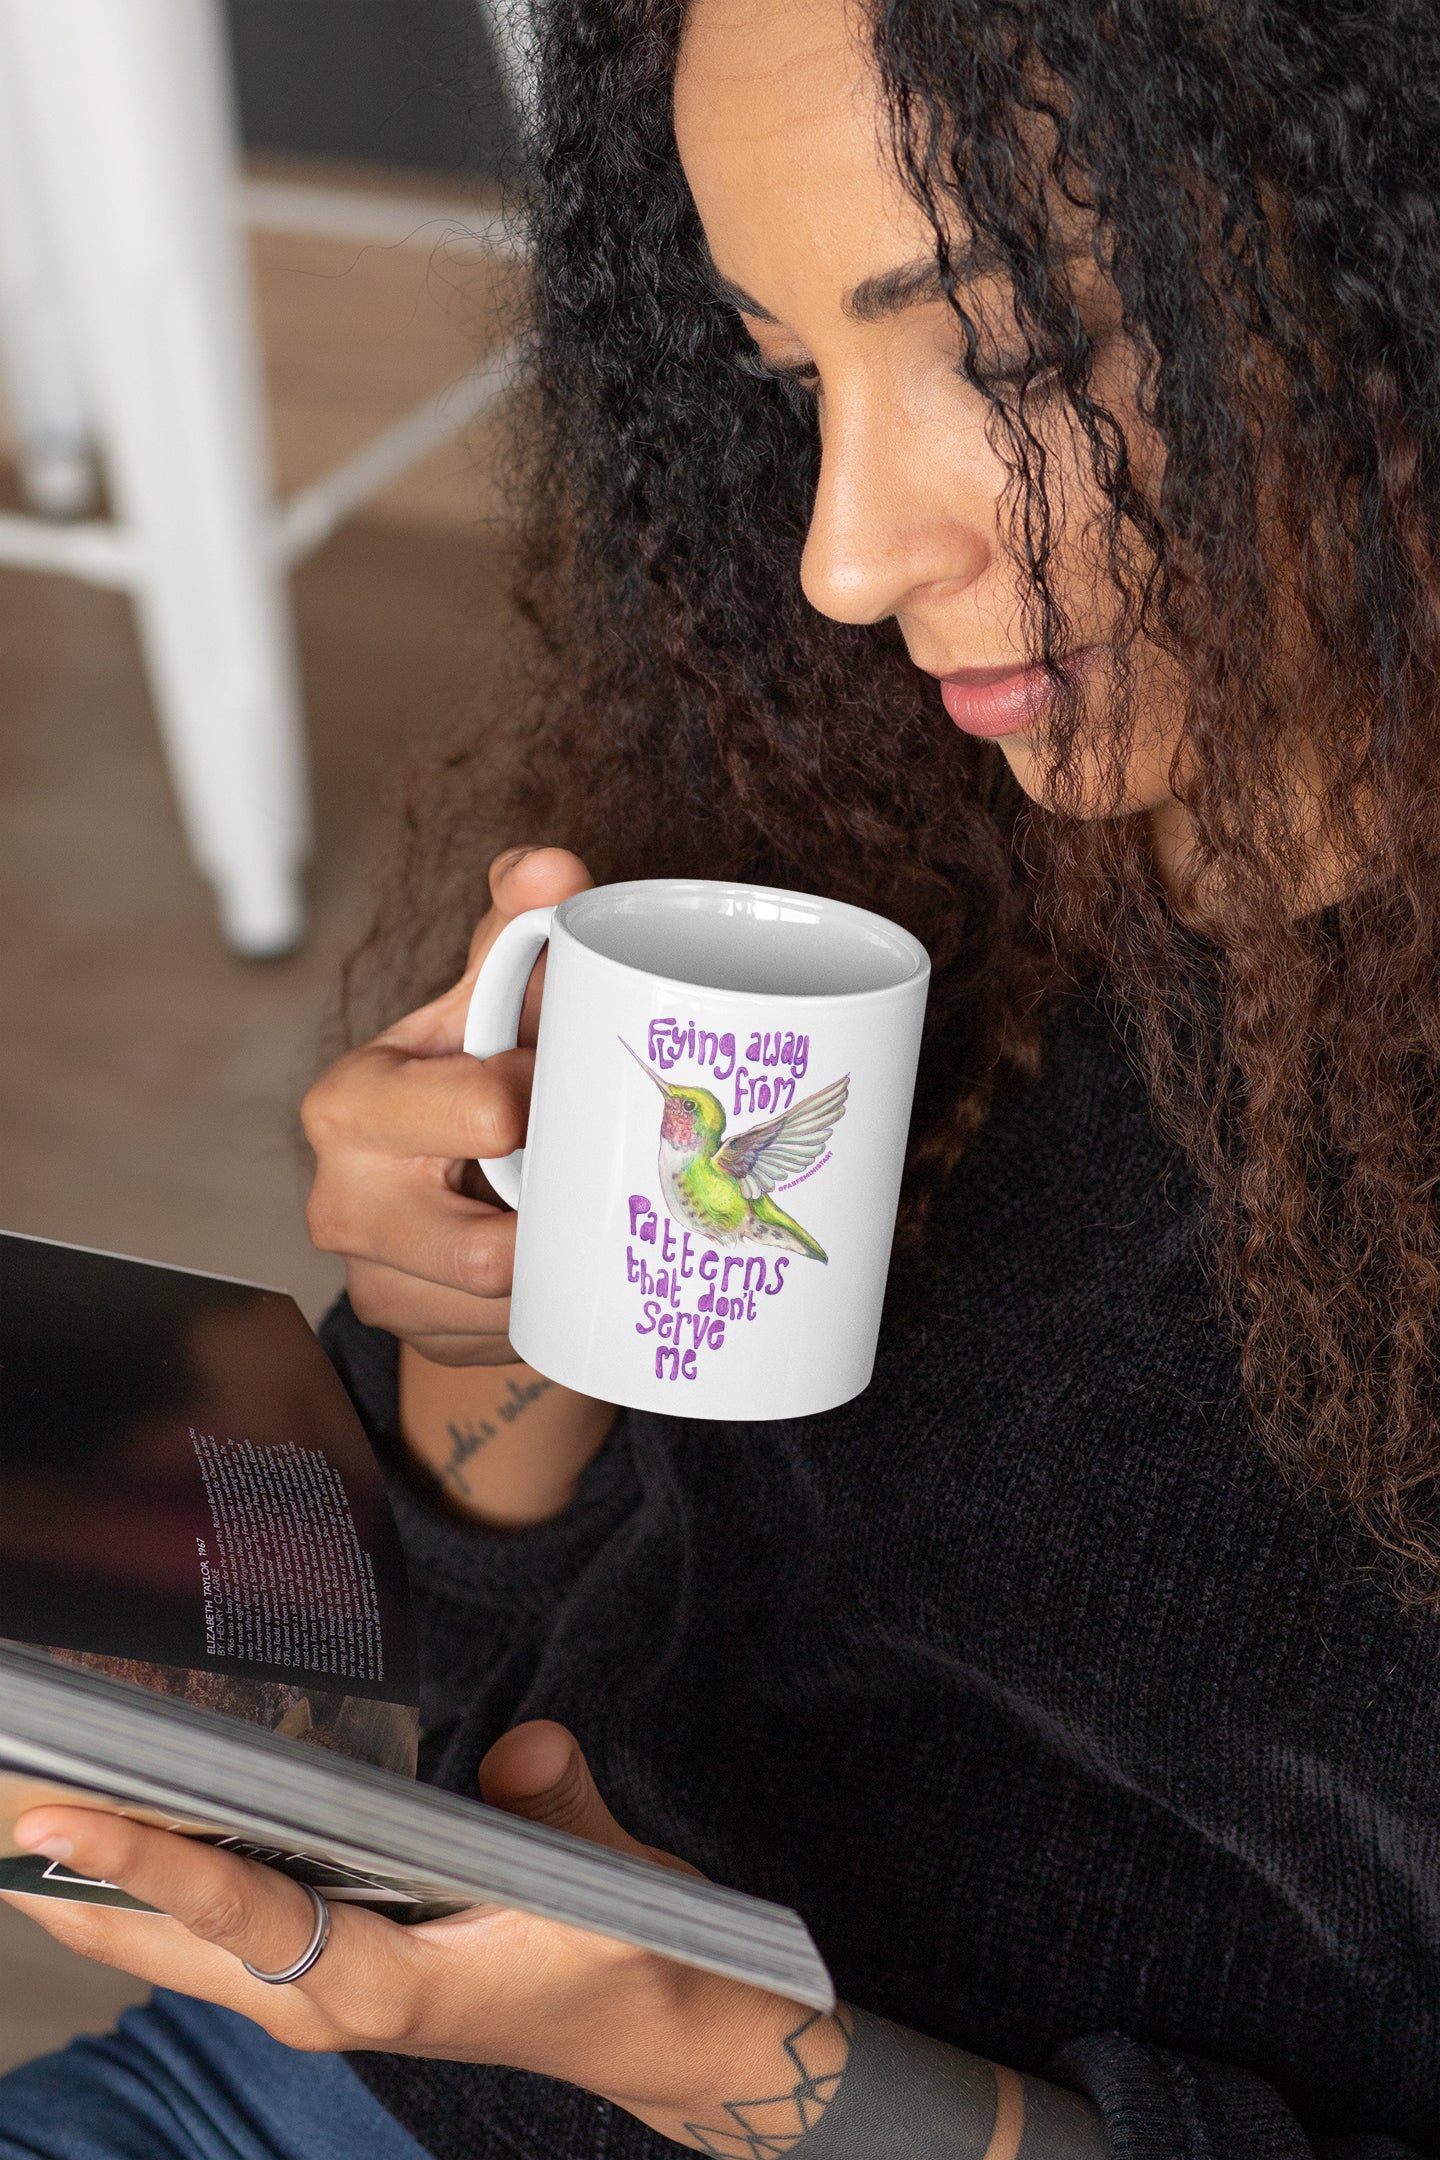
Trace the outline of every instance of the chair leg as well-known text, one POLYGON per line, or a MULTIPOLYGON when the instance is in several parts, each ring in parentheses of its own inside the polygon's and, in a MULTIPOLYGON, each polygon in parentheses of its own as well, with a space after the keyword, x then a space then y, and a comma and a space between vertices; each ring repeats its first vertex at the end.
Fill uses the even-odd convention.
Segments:
POLYGON ((95 481, 89 420, 73 360, 74 331, 67 317, 43 186, 38 184, 23 105, 17 96, 13 60, 14 30, 10 0, 0 0, 0 356, 16 443, 21 482, 31 507, 43 514, 62 518, 81 514, 93 502, 95 481))
POLYGON ((82 338, 88 390, 119 514, 137 539, 142 568, 134 598, 155 704, 193 854, 216 887, 224 933, 236 951, 258 957, 290 950, 304 929, 299 873, 308 847, 308 787, 288 594, 275 560, 260 377, 235 210, 234 143, 218 0, 8 0, 16 30, 17 74, 55 223, 70 302, 82 338))

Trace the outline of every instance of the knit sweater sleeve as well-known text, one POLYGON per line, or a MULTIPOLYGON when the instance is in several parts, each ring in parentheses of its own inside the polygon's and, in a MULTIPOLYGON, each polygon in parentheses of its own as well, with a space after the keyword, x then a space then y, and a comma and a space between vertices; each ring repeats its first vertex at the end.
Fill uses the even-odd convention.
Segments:
POLYGON ((624 1416, 582 1477, 575 1498, 559 1516, 527 1530, 496 1532, 456 1517, 441 1506, 401 1441, 398 1410, 398 1343, 393 1336, 361 1323, 343 1296, 320 1324, 320 1339, 344 1383, 382 1465, 404 1553, 417 1631, 421 1682, 421 1777, 473 1791, 473 1766, 490 1741, 508 1729, 540 1661, 554 1616, 574 1583, 635 1508, 638 1492, 624 1416))
POLYGON ((1049 2076, 1090 2098, 1104 2120, 1111 2160, 1251 2160, 1420 2160, 1420 2150, 1385 2134, 1358 2133, 1310 2136, 1294 2110, 1272 2084, 1251 2071, 1144 2044, 1113 2033, 1078 2040, 1061 2050, 1049 2066, 1049 2076))

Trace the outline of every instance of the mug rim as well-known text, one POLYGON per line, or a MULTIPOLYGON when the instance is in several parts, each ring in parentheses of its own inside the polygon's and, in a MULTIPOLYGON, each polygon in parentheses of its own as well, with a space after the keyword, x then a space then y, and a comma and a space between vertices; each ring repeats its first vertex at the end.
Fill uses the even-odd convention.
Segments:
POLYGON ((592 960, 631 978, 695 994, 728 999, 831 1007, 877 1002, 904 996, 926 986, 931 970, 930 956, 923 945, 908 930, 873 911, 832 897, 743 881, 690 878, 627 879, 589 888, 556 904, 551 930, 560 929, 592 960), (833 991, 744 990, 702 983, 619 960, 589 943, 572 925, 568 915, 603 894, 653 891, 659 889, 679 893, 731 894, 804 903, 826 913, 873 924, 915 962, 912 973, 898 981, 864 989, 833 991))

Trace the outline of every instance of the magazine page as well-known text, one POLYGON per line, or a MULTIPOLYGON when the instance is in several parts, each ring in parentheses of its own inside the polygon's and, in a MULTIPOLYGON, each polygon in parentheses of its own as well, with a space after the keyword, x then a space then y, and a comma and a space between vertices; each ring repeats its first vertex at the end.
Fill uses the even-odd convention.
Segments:
POLYGON ((414 1634, 401 1554, 378 1467, 339 1380, 293 1301, 278 1291, 0 1233, 0 1636, 390 1771, 413 1774, 418 1727, 414 1634))

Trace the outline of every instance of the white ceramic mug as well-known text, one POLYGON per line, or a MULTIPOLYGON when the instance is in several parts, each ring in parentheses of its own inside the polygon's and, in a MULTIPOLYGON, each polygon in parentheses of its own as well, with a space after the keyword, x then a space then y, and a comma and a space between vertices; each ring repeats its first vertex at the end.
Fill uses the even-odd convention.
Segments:
POLYGON ((519 1211, 509 1339, 520 1358, 562 1385, 620 1405, 725 1421, 790 1417, 828 1410, 861 1392, 873 1371, 928 983, 929 957, 911 935, 877 915, 831 900, 743 884, 662 880, 603 886, 515 918, 488 953, 471 997, 463 1048, 480 1059, 514 1046, 525 987, 543 945, 550 942, 526 1147, 482 1166, 498 1195, 519 1211))

